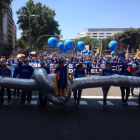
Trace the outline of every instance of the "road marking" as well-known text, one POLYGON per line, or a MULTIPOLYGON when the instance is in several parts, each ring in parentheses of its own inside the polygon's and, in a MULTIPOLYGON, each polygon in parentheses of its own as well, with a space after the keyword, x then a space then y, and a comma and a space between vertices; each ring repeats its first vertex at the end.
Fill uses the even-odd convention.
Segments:
MULTIPOLYGON (((103 99, 103 96, 81 96, 81 98, 90 99, 103 99)), ((121 96, 107 96, 107 99, 121 99, 121 96)), ((129 99, 138 99, 138 97, 136 97, 132 96, 132 98, 130 95, 129 99)))
MULTIPOLYGON (((35 98, 39 98, 39 96, 32 96, 33 100, 35 98)), ((20 98, 22 97, 15 97, 11 96, 11 98, 17 98, 15 99, 20 98)), ((8 96, 4 96, 4 98, 8 98, 8 96)))
MULTIPOLYGON (((105 102, 108 104, 106 105, 115 105, 109 101, 105 102)), ((99 104, 103 105, 103 101, 98 101, 99 104)))
POLYGON ((87 105, 89 104, 85 101, 80 101, 80 105, 87 105))
POLYGON ((127 105, 138 106, 138 104, 134 102, 126 102, 129 104, 127 105))
MULTIPOLYGON (((37 105, 37 101, 31 101, 30 104, 27 105, 37 105)), ((25 105, 27 102, 26 100, 26 102, 25 105)))
MULTIPOLYGON (((81 96, 82 99, 103 99, 103 96, 81 96)), ((107 99, 121 99, 121 96, 107 96, 107 99)), ((138 99, 138 97, 133 96, 129 96, 129 99, 138 99)), ((39 98, 39 96, 32 96, 32 99, 39 98)), ((14 99, 15 98, 15 99, 20 98, 22 97, 15 97, 12 96, 10 97, 14 99)), ((8 98, 8 96, 4 96, 4 98, 8 98)), ((72 99, 75 97, 71 96, 71 100, 72 99)))
POLYGON ((7 101, 4 101, 3 105, 10 105, 14 102, 12 100, 9 104, 7 101))

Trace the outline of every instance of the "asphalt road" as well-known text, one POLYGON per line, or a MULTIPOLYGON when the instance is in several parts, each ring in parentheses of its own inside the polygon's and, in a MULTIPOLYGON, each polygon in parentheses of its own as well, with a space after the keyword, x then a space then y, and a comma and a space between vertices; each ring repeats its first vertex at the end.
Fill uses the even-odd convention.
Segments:
MULTIPOLYGON (((12 105, 3 105, 0 109, 0 140, 10 140, 8 139, 17 140, 103 140, 101 139, 108 140, 120 140, 124 139, 131 140, 140 140, 139 128, 140 130, 140 108, 137 103, 138 93, 138 89, 135 89, 134 93, 135 95, 134 97, 130 96, 129 102, 129 106, 122 107, 121 104, 120 89, 116 87, 111 87, 108 97, 108 109, 104 110, 102 105, 100 104, 102 100, 102 92, 101 88, 87 89, 83 90, 81 102, 81 109, 77 109, 73 104, 73 98, 71 98, 64 108, 58 110, 56 106, 48 102, 46 108, 39 108, 38 105, 39 104, 38 99, 38 92, 34 91, 33 96, 32 103, 24 108, 20 108, 20 98, 12 98, 12 105)), ((7 101, 7 98, 4 100, 7 101)))

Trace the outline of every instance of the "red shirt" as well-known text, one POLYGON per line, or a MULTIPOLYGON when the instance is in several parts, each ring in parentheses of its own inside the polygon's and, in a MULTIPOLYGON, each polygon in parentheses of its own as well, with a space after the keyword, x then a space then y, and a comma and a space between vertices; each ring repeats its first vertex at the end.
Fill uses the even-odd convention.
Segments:
POLYGON ((128 66, 127 71, 128 71, 132 73, 134 72, 134 68, 131 68, 131 70, 128 66))

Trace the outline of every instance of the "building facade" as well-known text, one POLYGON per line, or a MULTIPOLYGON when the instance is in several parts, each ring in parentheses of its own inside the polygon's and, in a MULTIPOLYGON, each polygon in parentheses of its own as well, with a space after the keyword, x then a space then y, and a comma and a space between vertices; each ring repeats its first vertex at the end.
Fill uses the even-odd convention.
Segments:
POLYGON ((86 29, 81 33, 78 33, 78 39, 82 37, 83 37, 87 36, 91 38, 95 38, 99 40, 104 40, 102 39, 110 37, 115 36, 113 35, 121 32, 122 32, 126 29, 128 28, 88 28, 86 29))
POLYGON ((3 25, 1 29, 0 30, 0 56, 3 55, 7 56, 6 57, 10 55, 15 47, 16 45, 17 28, 13 20, 13 15, 12 10, 8 5, 8 9, 7 11, 4 15, 3 20, 3 25))

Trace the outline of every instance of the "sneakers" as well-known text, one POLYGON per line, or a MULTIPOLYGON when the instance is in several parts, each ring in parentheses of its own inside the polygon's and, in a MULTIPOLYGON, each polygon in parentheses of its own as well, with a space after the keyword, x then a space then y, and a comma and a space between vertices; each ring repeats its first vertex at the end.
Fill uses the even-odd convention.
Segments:
POLYGON ((73 105, 76 105, 76 101, 72 102, 75 104, 73 105))
POLYGON ((126 103, 122 102, 122 106, 125 106, 125 104, 126 103))
POLYGON ((128 103, 126 101, 125 106, 128 106, 128 103))
POLYGON ((104 107, 105 111, 107 108, 107 106, 105 104, 104 107))

